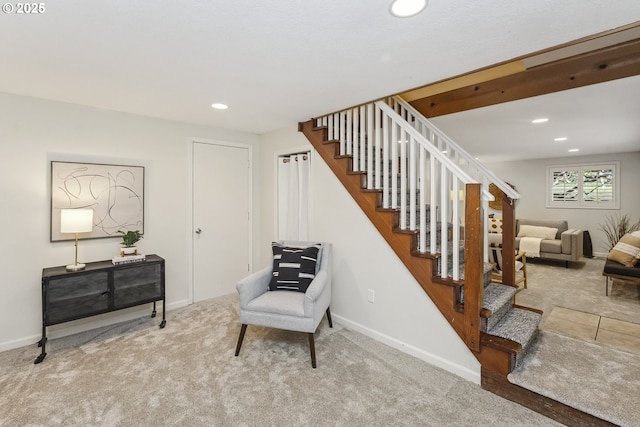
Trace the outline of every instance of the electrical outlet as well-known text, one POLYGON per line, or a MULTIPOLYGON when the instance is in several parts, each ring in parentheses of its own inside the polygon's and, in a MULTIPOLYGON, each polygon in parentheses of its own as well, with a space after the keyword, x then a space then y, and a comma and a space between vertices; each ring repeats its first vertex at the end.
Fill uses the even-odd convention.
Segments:
POLYGON ((368 302, 373 303, 375 302, 375 291, 371 289, 369 289, 368 292, 368 302))

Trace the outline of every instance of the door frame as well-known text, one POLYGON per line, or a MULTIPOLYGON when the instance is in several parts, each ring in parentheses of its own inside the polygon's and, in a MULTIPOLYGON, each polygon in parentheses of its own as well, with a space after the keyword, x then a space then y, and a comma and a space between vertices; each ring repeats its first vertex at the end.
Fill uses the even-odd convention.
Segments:
POLYGON ((240 148, 248 150, 249 164, 247 169, 248 177, 248 194, 249 226, 248 240, 249 272, 253 272, 253 232, 254 226, 253 203, 253 146, 248 144, 194 137, 188 139, 188 146, 187 167, 188 177, 187 181, 188 185, 187 191, 188 195, 187 210, 187 232, 189 237, 187 240, 188 276, 188 304, 194 304, 194 229, 194 212, 193 208, 194 198, 194 194, 193 190, 194 184, 194 147, 196 143, 203 144, 240 148))

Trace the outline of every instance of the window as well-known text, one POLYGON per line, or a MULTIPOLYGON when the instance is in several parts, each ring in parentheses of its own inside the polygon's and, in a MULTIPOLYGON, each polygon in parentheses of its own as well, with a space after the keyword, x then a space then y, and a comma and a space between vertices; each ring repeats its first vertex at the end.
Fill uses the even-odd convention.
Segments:
POLYGON ((619 209, 619 161, 607 164, 594 164, 551 166, 547 166, 547 207, 556 208, 570 208, 619 209))

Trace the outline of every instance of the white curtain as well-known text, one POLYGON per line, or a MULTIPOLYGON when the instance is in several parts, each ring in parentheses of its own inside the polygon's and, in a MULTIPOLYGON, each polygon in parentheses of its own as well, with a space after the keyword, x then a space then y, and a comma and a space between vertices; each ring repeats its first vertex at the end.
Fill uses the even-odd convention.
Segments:
POLYGON ((308 193, 309 171, 309 161, 310 157, 309 153, 305 153, 278 158, 278 240, 308 240, 308 193))

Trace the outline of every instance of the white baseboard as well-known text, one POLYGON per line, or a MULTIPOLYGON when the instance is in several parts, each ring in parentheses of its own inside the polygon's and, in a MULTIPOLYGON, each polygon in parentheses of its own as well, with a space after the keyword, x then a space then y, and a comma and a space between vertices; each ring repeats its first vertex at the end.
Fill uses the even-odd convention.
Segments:
POLYGON ((332 318, 338 323, 346 327, 412 356, 459 376, 467 380, 479 385, 481 380, 481 376, 479 371, 474 371, 470 369, 451 362, 438 356, 403 342, 340 316, 332 313, 332 318))
MULTIPOLYGON (((135 319, 149 315, 150 311, 151 303, 144 305, 102 314, 61 324, 48 327, 47 334, 47 339, 55 339, 89 330, 111 325, 135 319)), ((41 338, 41 333, 13 340, 0 343, 0 352, 31 345, 35 345, 41 338)), ((188 305, 188 300, 183 300, 165 305, 168 312, 188 305)), ((158 303, 156 308, 159 314, 162 312, 162 304, 158 303)))

